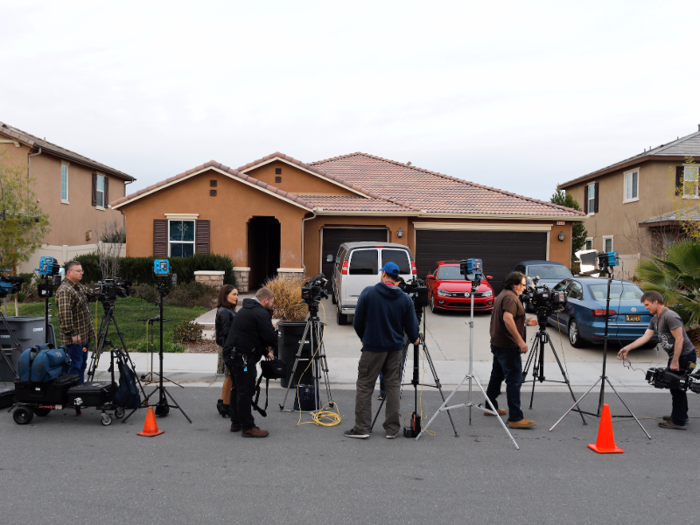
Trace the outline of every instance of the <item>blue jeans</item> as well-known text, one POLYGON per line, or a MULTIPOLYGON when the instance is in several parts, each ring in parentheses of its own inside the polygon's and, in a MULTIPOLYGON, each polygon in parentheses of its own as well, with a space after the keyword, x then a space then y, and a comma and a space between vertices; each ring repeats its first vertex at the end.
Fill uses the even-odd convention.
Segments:
MULTIPOLYGON (((672 411, 671 418, 673 423, 680 426, 684 426, 688 421, 688 405, 686 391, 675 389, 669 389, 672 396, 672 411)), ((687 356, 681 356, 679 359, 679 368, 681 371, 688 368, 689 363, 697 361, 697 355, 694 353, 687 356)), ((668 365, 670 367, 672 358, 669 358, 668 365)))
POLYGON ((506 392, 508 407, 508 422, 515 422, 525 419, 520 407, 520 391, 522 383, 522 361, 520 352, 518 348, 501 348, 491 345, 491 350, 494 356, 492 369, 490 379, 486 393, 494 408, 498 408, 497 398, 500 394, 501 385, 504 379, 506 383, 506 392))
POLYGON ((69 374, 76 374, 80 376, 80 384, 84 384, 84 374, 87 366, 89 351, 90 342, 83 344, 73 344, 67 346, 68 353, 71 360, 71 364, 69 374), (82 348, 86 348, 88 352, 84 352, 82 348))

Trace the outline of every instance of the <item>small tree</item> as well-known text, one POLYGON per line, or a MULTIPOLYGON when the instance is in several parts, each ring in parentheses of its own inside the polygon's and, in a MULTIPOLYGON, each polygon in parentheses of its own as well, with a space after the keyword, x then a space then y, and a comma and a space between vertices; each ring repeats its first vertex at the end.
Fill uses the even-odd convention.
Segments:
MULTIPOLYGON (((571 259, 573 262, 574 254, 575 252, 580 250, 585 244, 587 235, 587 231, 583 224, 579 222, 572 224, 572 248, 571 259)), ((571 208, 578 211, 582 210, 575 199, 558 186, 557 189, 550 199, 551 203, 571 208)))
POLYGON ((99 239, 97 252, 99 257, 99 263, 102 276, 103 279, 117 277, 119 273, 120 263, 120 258, 122 245, 126 240, 126 233, 124 227, 116 219, 112 221, 104 223, 97 233, 99 239))
POLYGON ((0 150, 0 268, 6 268, 15 273, 19 264, 28 261, 33 252, 41 246, 43 240, 50 230, 48 215, 43 212, 38 204, 36 195, 32 189, 33 180, 28 175, 25 168, 11 165, 6 150, 0 150))

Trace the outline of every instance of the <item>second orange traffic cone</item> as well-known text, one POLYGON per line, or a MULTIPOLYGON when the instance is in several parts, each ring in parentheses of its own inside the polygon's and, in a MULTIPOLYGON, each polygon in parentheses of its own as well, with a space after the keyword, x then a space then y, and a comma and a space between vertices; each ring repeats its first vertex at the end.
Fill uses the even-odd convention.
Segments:
POLYGON ((149 406, 146 417, 143 430, 142 432, 138 432, 137 435, 149 437, 157 436, 165 432, 162 430, 158 430, 155 414, 153 408, 149 406))
POLYGON ((615 445, 614 435, 612 425, 611 415, 609 405, 604 404, 601 416, 597 440, 595 444, 589 444, 588 447, 598 453, 604 454, 607 453, 623 453, 624 451, 615 445))

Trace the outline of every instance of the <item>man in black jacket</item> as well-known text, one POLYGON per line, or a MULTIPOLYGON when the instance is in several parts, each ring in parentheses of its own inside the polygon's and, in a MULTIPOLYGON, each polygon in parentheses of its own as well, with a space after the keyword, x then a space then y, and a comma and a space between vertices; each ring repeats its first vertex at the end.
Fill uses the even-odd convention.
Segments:
POLYGON ((268 288, 261 288, 253 299, 245 299, 240 310, 235 317, 224 347, 224 355, 230 353, 231 357, 226 364, 231 372, 233 379, 232 397, 230 401, 231 421, 231 432, 242 431, 243 437, 266 437, 270 432, 256 428, 251 408, 251 404, 254 393, 257 373, 256 366, 262 356, 269 360, 273 359, 274 355, 270 347, 276 348, 278 337, 272 324, 270 311, 274 303, 274 293, 268 288))

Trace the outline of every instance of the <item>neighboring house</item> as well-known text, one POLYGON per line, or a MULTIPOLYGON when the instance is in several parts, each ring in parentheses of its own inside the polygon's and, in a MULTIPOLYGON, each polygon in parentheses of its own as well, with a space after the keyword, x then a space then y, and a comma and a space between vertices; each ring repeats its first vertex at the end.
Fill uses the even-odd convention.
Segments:
POLYGON ((585 248, 603 251, 618 251, 624 266, 622 273, 628 277, 632 275, 641 257, 662 254, 667 244, 683 237, 681 221, 698 219, 698 166, 685 163, 688 156, 700 160, 700 125, 698 131, 602 169, 562 184, 562 188, 580 204, 587 216, 584 224, 589 235, 585 248))
POLYGON ((312 276, 321 270, 328 277, 341 242, 359 240, 402 243, 411 248, 416 258, 418 276, 424 278, 438 259, 483 258, 485 272, 493 276, 496 289, 519 260, 548 259, 570 266, 571 223, 585 219, 581 212, 363 153, 357 153, 306 164, 280 153, 275 153, 234 170, 214 160, 110 203, 113 208, 122 211, 126 217, 127 255, 168 257, 210 252, 232 256, 241 289, 257 287, 275 274, 312 276))
POLYGON ((45 245, 33 255, 32 259, 18 269, 22 272, 31 272, 37 266, 41 255, 55 256, 62 264, 76 255, 95 251, 98 240, 97 235, 108 223, 117 220, 121 225, 123 218, 120 212, 109 209, 108 202, 125 195, 125 185, 134 181, 133 177, 1 122, 0 123, 0 150, 7 154, 0 162, 9 163, 10 167, 19 167, 35 180, 33 188, 43 211, 49 215, 51 230, 44 240, 45 245))

